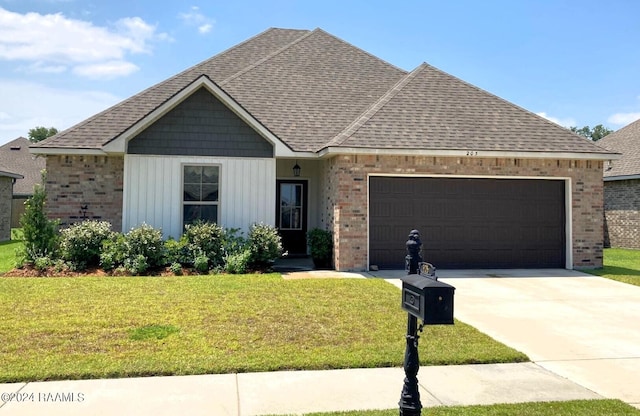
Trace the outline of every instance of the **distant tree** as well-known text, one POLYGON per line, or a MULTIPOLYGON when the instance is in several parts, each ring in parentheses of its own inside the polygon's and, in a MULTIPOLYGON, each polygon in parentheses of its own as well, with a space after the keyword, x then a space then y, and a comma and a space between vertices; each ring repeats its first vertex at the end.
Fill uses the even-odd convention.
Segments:
POLYGON ((614 131, 605 127, 601 124, 598 124, 592 130, 589 126, 585 126, 581 128, 575 127, 570 127, 570 130, 575 133, 593 141, 596 141, 600 139, 613 132, 614 131))
POLYGON ((28 137, 30 141, 35 143, 43 140, 58 133, 58 130, 54 127, 47 128, 42 126, 37 126, 37 127, 30 129, 28 133, 28 137))

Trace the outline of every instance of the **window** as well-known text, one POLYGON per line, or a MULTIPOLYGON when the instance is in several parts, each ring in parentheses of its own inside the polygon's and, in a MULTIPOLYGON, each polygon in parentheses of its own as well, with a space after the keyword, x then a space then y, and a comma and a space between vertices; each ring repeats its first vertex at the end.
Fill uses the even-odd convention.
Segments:
POLYGON ((208 166, 183 166, 183 225, 190 224, 198 220, 213 222, 218 223, 219 201, 219 166, 208 166))
POLYGON ((282 230, 301 230, 302 226, 303 202, 302 203, 303 186, 302 184, 294 183, 281 183, 280 188, 280 209, 279 228, 282 230))

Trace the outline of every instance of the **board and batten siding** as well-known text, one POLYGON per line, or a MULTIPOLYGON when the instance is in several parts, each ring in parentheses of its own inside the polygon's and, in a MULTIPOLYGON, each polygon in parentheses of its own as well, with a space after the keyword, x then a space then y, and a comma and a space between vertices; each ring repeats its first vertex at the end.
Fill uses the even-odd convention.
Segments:
POLYGON ((252 158, 248 159, 219 157, 126 155, 124 163, 123 232, 145 223, 162 230, 165 238, 171 237, 178 238, 182 233, 182 166, 187 165, 220 165, 219 204, 219 217, 220 225, 226 228, 238 228, 246 232, 251 224, 260 222, 271 225, 275 223, 275 182, 276 166, 275 159, 265 158, 252 158))

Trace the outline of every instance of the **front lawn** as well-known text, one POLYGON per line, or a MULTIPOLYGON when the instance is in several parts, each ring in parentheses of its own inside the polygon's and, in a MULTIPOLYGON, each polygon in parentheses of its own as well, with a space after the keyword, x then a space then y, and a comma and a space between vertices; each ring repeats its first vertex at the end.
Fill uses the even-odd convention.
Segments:
POLYGON ((585 272, 596 275, 630 284, 640 286, 640 250, 614 248, 604 249, 604 267, 601 269, 585 270, 585 272))
MULTIPOLYGON (((330 279, 284 280, 277 274, 267 275, 220 275, 173 277, 0 278, 0 382, 240 372, 300 369, 401 366, 405 347, 406 315, 400 308, 400 290, 383 281, 375 279, 330 279)), ((468 325, 458 322, 452 326, 428 327, 422 335, 420 349, 421 365, 508 362, 527 361, 526 356, 493 340, 468 325)))

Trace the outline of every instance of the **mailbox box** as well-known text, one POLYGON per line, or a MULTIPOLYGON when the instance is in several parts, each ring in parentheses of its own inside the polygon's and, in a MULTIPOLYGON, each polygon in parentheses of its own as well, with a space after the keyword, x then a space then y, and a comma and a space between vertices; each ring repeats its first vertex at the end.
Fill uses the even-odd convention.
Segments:
POLYGON ((424 277, 418 274, 403 276, 402 295, 402 309, 423 321, 424 325, 449 325, 454 323, 453 314, 454 306, 453 302, 455 287, 428 277, 424 277))

